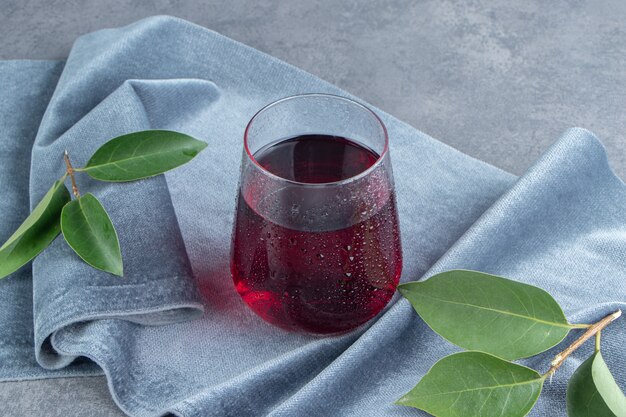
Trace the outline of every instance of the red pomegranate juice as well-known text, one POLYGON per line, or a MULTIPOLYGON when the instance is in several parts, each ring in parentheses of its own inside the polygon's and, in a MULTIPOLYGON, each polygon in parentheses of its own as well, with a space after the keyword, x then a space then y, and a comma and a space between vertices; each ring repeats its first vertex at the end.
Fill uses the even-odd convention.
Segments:
MULTIPOLYGON (((233 238, 232 275, 238 292, 250 308, 267 321, 288 330, 298 330, 321 334, 339 333, 352 329, 368 321, 381 311, 393 296, 400 277, 402 260, 394 191, 388 190, 385 201, 378 205, 379 209, 360 222, 332 230, 312 231, 284 227, 261 216, 247 202, 255 200, 243 194, 239 196, 233 238)), ((365 171, 377 161, 378 154, 346 138, 321 135, 305 135, 283 141, 255 153, 255 158, 262 167, 280 177, 302 183, 326 183, 344 180, 365 171)))

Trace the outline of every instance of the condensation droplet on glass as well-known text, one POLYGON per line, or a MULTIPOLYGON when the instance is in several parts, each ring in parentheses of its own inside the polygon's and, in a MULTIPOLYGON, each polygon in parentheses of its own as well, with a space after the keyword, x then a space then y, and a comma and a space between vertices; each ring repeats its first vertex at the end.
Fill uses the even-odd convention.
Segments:
POLYGON ((351 262, 354 261, 354 256, 349 256, 349 259, 351 262))

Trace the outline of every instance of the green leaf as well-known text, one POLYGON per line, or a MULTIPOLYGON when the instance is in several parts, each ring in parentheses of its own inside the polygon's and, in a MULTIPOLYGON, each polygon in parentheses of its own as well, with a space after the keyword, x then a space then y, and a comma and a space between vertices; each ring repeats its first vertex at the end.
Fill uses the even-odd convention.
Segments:
POLYGON ((96 180, 116 182, 130 181, 157 175, 175 168, 188 162, 207 146, 207 144, 182 133, 164 130, 148 130, 128 134, 112 139, 100 147, 93 155, 84 168, 75 169, 78 171, 83 171, 96 180))
POLYGON ((571 378, 567 390, 567 412, 569 417, 626 417, 626 398, 610 372, 599 351, 598 351, 580 365, 571 378))
POLYGON ((64 184, 65 176, 60 180, 56 181, 31 213, 8 240, 0 248, 0 278, 3 278, 15 271, 39 254, 56 238, 60 231, 59 218, 63 207, 70 199, 70 195, 64 184))
POLYGON ((123 268, 120 247, 116 231, 106 211, 96 197, 89 193, 68 203, 63 209, 61 215, 61 227, 65 239, 69 245, 85 262, 94 267, 119 276, 123 276, 123 268))
POLYGON ((544 378, 532 369, 512 363, 482 352, 461 352, 446 357, 438 361, 412 390, 398 400, 397 404, 409 406, 423 410, 437 417, 457 417, 461 416, 484 417, 523 417, 532 409, 540 394, 544 378))
POLYGON ((502 358, 512 360, 532 356, 555 346, 568 334, 569 330, 578 326, 569 325, 563 312, 555 300, 545 291, 536 287, 480 272, 463 270, 454 270, 438 274, 422 282, 412 282, 400 285, 397 290, 410 301, 416 311, 435 332, 456 345, 469 350, 478 350, 493 354, 502 358))

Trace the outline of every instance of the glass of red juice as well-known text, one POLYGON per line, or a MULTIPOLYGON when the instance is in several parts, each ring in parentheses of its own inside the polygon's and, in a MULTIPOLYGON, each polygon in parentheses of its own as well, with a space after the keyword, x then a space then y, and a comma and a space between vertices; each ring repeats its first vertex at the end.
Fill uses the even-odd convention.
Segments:
POLYGON ((350 99, 326 94, 306 94, 281 99, 261 109, 250 121, 245 131, 244 150, 232 241, 231 270, 236 289, 246 304, 263 319, 284 329, 319 334, 333 334, 349 331, 373 318, 387 305, 396 290, 402 267, 401 246, 392 170, 386 129, 380 118, 368 108, 350 99))

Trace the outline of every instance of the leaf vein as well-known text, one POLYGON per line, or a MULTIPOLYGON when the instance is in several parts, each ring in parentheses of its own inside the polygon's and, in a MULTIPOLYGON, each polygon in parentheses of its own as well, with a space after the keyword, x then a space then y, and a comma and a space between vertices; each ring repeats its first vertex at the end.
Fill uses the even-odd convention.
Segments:
POLYGON ((526 316, 516 313, 504 310, 496 309, 469 303, 462 303, 457 301, 442 299, 428 295, 420 293, 415 293, 416 295, 434 300, 439 302, 453 304, 481 309, 491 311, 498 313, 531 321, 552 326, 570 329, 573 327, 567 323, 562 323, 552 322, 534 317, 526 316))

